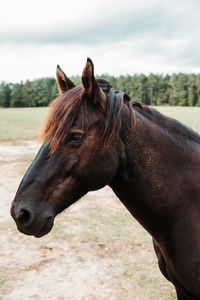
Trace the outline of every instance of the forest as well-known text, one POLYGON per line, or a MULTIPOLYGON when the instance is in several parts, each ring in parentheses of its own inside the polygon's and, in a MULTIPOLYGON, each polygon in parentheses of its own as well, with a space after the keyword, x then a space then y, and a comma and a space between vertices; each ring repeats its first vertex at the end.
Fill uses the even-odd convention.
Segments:
MULTIPOLYGON (((158 106, 159 105, 182 106, 200 106, 200 74, 191 74, 177 73, 179 74, 165 75, 151 74, 147 76, 143 74, 130 76, 131 75, 123 75, 116 77, 105 74, 96 77, 107 79, 118 91, 123 91, 129 95, 131 99, 150 105, 158 106)), ((55 78, 42 78, 31 81, 27 80, 25 82, 15 83, 8 83, 3 80, 0 84, 0 107, 36 107, 47 106, 52 100, 58 96, 58 87, 55 78)), ((71 78, 74 83, 79 84, 81 80, 80 76, 72 76, 71 78)))

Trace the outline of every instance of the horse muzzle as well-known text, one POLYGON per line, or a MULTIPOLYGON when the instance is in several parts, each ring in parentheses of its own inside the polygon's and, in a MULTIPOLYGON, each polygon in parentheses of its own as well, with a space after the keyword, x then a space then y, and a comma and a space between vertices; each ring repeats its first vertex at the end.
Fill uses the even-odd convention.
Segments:
POLYGON ((45 210, 41 208, 34 209, 26 206, 25 204, 21 204, 13 202, 10 211, 12 216, 16 223, 18 230, 23 233, 27 235, 32 235, 39 238, 45 235, 50 232, 53 226, 54 220, 54 216, 51 211, 45 210))

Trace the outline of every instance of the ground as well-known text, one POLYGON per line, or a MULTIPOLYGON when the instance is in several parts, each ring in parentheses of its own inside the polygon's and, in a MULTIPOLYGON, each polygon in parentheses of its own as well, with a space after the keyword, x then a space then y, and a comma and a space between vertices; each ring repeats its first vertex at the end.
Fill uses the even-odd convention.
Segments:
POLYGON ((158 268, 150 237, 129 213, 108 187, 95 192, 91 192, 56 218, 53 230, 46 236, 40 239, 24 235, 18 232, 15 225, 9 213, 10 205, 22 177, 25 171, 38 150, 39 146, 36 141, 18 141, 13 142, 2 142, 0 146, 0 193, 1 197, 0 208, 0 300, 36 300, 40 299, 59 300, 156 300, 171 300, 176 299, 173 286, 162 276, 158 268))

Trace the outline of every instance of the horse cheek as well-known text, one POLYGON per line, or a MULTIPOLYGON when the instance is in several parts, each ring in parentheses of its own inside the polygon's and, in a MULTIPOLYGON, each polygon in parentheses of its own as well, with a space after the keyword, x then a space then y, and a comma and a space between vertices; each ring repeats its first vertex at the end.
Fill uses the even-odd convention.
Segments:
POLYGON ((117 156, 113 155, 114 154, 110 155, 107 154, 102 156, 103 155, 96 156, 94 160, 89 161, 85 170, 82 174, 81 178, 82 180, 89 190, 96 190, 101 188, 110 183, 114 177, 117 171, 118 167, 118 161, 117 156))

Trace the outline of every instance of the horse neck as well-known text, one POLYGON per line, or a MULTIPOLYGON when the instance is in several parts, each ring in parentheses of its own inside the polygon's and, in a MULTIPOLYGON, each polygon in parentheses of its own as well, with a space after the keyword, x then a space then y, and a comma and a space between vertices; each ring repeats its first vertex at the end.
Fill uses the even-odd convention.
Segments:
POLYGON ((191 160, 191 151, 195 151, 193 147, 189 147, 189 141, 187 144, 188 151, 183 151, 183 139, 177 137, 179 136, 174 137, 173 132, 168 132, 167 127, 170 120, 164 117, 160 125, 140 113, 138 109, 134 112, 136 121, 134 127, 130 129, 130 125, 127 114, 124 114, 123 123, 122 134, 119 154, 120 160, 118 171, 110 186, 122 202, 136 219, 155 237, 158 230, 158 226, 160 222, 164 224, 163 219, 170 211, 174 210, 177 204, 174 192, 177 194, 184 192, 184 187, 187 183, 188 178, 182 176, 182 171, 191 168, 191 164, 195 163, 191 160), (176 184, 176 189, 173 188, 176 184))

